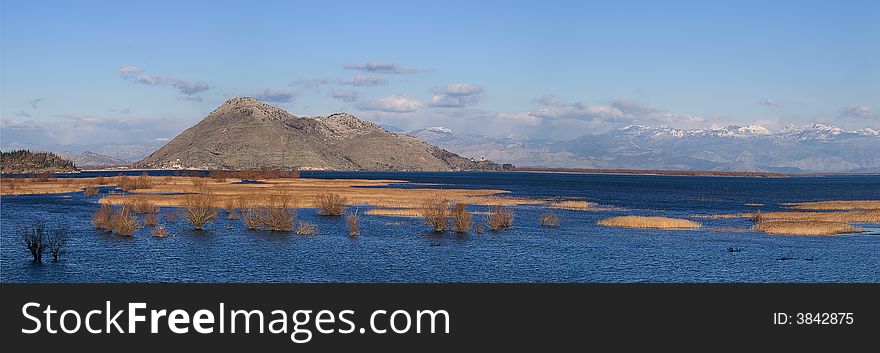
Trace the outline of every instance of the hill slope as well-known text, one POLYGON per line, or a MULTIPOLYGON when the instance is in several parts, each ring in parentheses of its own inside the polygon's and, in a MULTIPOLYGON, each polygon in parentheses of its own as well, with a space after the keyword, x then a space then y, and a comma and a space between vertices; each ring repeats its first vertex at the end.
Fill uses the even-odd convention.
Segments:
POLYGON ((288 168, 346 170, 395 170, 418 171, 485 170, 498 170, 501 166, 490 162, 476 162, 427 144, 411 136, 389 132, 373 123, 361 120, 345 113, 334 114, 326 117, 298 117, 278 108, 250 98, 233 98, 224 103, 199 122, 135 165, 144 168, 162 168, 175 167, 209 169, 288 168))
POLYGON ((4 152, 0 153, 0 170, 3 173, 22 173, 63 172, 75 171, 76 169, 73 162, 63 159, 54 153, 42 152, 33 152, 26 150, 15 150, 17 151, 4 152))

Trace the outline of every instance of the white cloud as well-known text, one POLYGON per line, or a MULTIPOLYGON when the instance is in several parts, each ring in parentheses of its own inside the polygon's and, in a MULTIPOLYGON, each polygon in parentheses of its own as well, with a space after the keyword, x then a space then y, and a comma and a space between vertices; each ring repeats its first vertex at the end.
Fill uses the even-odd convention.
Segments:
POLYGON ((841 115, 844 117, 866 119, 874 119, 880 117, 880 114, 878 114, 870 107, 863 105, 859 105, 857 106, 851 107, 844 110, 841 115))
POLYGON ((162 83, 162 79, 160 77, 152 75, 145 74, 141 74, 134 78, 134 82, 137 83, 143 84, 145 85, 154 86, 158 85, 162 83))
POLYGON ((136 66, 129 65, 125 64, 124 64, 120 66, 119 72, 120 76, 124 79, 131 79, 135 77, 135 76, 143 71, 142 69, 136 66))
POLYGON ((423 105, 420 101, 404 95, 396 95, 366 102, 360 106, 363 109, 373 111, 389 112, 396 113, 413 112, 423 107, 423 105))
POLYGON ((297 93, 288 90, 280 89, 258 89, 253 91, 248 95, 259 100, 267 102, 284 103, 292 102, 297 93))
POLYGON ((534 102, 539 104, 545 106, 559 107, 571 104, 561 99, 558 99, 552 96, 542 96, 542 97, 535 99, 534 102))
POLYGON ((330 82, 330 80, 325 78, 321 78, 317 79, 303 79, 291 81, 288 86, 293 86, 302 88, 307 89, 316 89, 330 82))
POLYGON ((190 80, 173 76, 163 77, 145 73, 140 67, 124 64, 120 68, 119 72, 121 77, 125 80, 150 86, 167 85, 178 89, 181 94, 186 96, 184 100, 201 101, 201 97, 194 97, 199 93, 206 91, 211 88, 207 83, 190 80))
POLYGON ((33 116, 32 115, 24 111, 20 111, 16 113, 15 112, 15 116, 20 117, 24 117, 28 118, 33 116))
POLYGON ((89 115, 65 114, 38 121, 10 119, 2 119, 2 132, 4 141, 16 141, 42 144, 63 144, 129 143, 146 141, 145 139, 157 136, 174 136, 190 125, 191 121, 171 117, 146 119, 142 118, 132 118, 118 119, 89 115))
POLYGON ((27 103, 31 106, 32 109, 37 109, 39 104, 43 101, 43 98, 36 98, 31 100, 27 103))
POLYGON ((416 72, 416 70, 410 67, 390 62, 386 62, 370 62, 349 64, 343 65, 344 69, 378 73, 403 74, 407 74, 416 72))
POLYGON ((346 80, 338 80, 337 83, 341 85, 348 85, 357 87, 374 86, 386 85, 389 82, 385 79, 380 77, 374 76, 370 76, 358 75, 346 80))
POLYGON ((430 105, 434 107, 453 107, 457 108, 462 107, 476 103, 483 99, 484 95, 484 91, 482 87, 476 85, 464 83, 459 83, 455 84, 450 84, 445 87, 436 87, 431 90, 433 94, 430 105))
POLYGON ((172 76, 166 79, 169 85, 176 88, 183 94, 188 95, 192 95, 200 93, 210 89, 207 83, 193 81, 172 76))
POLYGON ((766 98, 759 101, 758 102, 759 105, 767 106, 768 107, 779 108, 780 106, 779 104, 772 99, 770 98, 766 98))
POLYGON ((660 125, 686 128, 705 127, 709 122, 702 117, 684 114, 673 113, 653 106, 629 99, 617 99, 608 104, 599 103, 591 104, 579 102, 569 102, 551 97, 544 97, 534 100, 543 106, 527 113, 532 116, 541 120, 541 133, 552 139, 556 139, 558 135, 567 135, 570 131, 562 131, 563 128, 573 129, 578 127, 580 135, 602 133, 628 125, 634 124, 652 126, 660 125))
POLYGON ((340 100, 345 102, 352 103, 359 100, 361 97, 361 93, 356 91, 342 91, 332 90, 330 93, 330 97, 334 99, 340 100))

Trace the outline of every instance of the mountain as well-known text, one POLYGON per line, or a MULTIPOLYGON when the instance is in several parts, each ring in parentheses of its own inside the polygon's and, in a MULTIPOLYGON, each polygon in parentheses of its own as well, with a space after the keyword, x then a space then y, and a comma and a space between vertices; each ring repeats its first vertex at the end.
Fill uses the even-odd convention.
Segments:
POLYGON ((53 153, 45 152, 33 152, 26 150, 7 151, 0 153, 0 172, 5 173, 41 173, 68 172, 76 170, 73 162, 64 159, 53 153))
POLYGON ((418 171, 497 170, 502 166, 488 161, 474 161, 423 142, 411 136, 389 132, 373 123, 358 119, 346 113, 338 113, 327 116, 307 117, 295 116, 281 109, 250 98, 234 98, 227 101, 194 126, 184 131, 161 148, 134 165, 145 168, 195 168, 206 169, 289 168, 343 170, 397 170, 418 171))
POLYGON ((79 168, 103 168, 119 166, 123 166, 129 164, 127 161, 88 151, 77 153, 64 151, 56 153, 61 157, 72 162, 79 168))
POLYGON ((498 139, 485 136, 466 134, 459 134, 450 129, 443 127, 433 127, 411 131, 405 133, 428 143, 454 152, 463 156, 477 160, 491 160, 521 166, 568 167, 584 167, 590 165, 590 159, 563 151, 549 151, 551 145, 545 142, 535 141, 523 141, 507 138, 498 139))
POLYGON ((552 142, 522 141, 458 134, 448 129, 432 128, 412 131, 408 134, 462 155, 477 158, 484 156, 500 163, 513 163, 519 166, 615 169, 689 170, 772 172, 802 173, 809 172, 880 172, 880 132, 869 128, 851 131, 824 124, 812 124, 803 126, 789 126, 776 133, 758 125, 734 126, 711 129, 680 129, 665 127, 629 126, 604 134, 583 136, 572 140, 552 142))
POLYGON ((42 151, 51 152, 59 154, 71 153, 75 154, 90 153, 111 158, 117 160, 125 161, 121 164, 127 164, 139 161, 160 148, 169 140, 166 139, 155 139, 150 142, 122 144, 118 143, 81 145, 73 144, 68 145, 48 144, 31 144, 14 141, 6 143, 0 146, 0 150, 8 151, 24 149, 34 151, 42 151))

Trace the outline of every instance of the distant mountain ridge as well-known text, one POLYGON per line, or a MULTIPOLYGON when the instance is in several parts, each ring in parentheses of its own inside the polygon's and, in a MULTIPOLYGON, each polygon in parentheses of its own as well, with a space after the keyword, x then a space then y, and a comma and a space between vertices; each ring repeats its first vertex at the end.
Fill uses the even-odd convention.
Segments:
POLYGON ((123 161, 122 165, 139 161, 163 146, 169 140, 165 139, 156 139, 152 141, 141 143, 131 143, 127 144, 119 143, 76 145, 36 144, 24 143, 15 141, 7 142, 0 146, 0 150, 9 151, 23 149, 34 151, 43 151, 61 154, 69 153, 78 154, 89 153, 115 160, 123 161))
POLYGON ((487 161, 474 161, 428 144, 412 136, 389 132, 374 123, 358 119, 350 114, 342 113, 312 117, 295 116, 281 109, 251 98, 231 98, 199 122, 135 165, 141 168, 188 168, 211 169, 289 168, 331 170, 449 171, 458 170, 501 170, 500 165, 487 161))
POLYGON ((846 130, 830 125, 817 123, 803 126, 790 125, 776 133, 758 125, 734 126, 711 129, 681 129, 666 127, 628 126, 603 134, 586 136, 566 141, 553 142, 498 139, 482 136, 457 134, 446 128, 419 129, 408 133, 421 139, 469 157, 477 158, 484 156, 493 160, 523 166, 600 169, 695 170, 720 171, 808 173, 880 173, 880 131, 869 128, 857 130, 846 130))
POLYGON ((63 158, 71 161, 79 168, 102 168, 122 166, 130 164, 127 161, 88 151, 80 152, 82 153, 66 152, 57 152, 57 154, 63 158))

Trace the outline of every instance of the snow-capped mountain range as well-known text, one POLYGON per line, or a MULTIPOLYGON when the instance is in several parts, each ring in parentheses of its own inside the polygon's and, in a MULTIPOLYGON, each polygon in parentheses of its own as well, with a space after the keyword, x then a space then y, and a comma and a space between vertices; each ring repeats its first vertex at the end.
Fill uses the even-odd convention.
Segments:
POLYGON ((683 129, 632 125, 600 135, 588 135, 568 141, 552 142, 524 141, 512 139, 499 139, 483 136, 458 134, 447 128, 435 127, 407 132, 427 142, 468 157, 479 158, 484 157, 496 162, 527 166, 581 168, 714 170, 725 171, 765 171, 798 173, 817 172, 880 172, 880 131, 870 128, 858 130, 845 130, 831 125, 816 123, 802 126, 791 125, 775 133, 761 126, 753 125, 703 129, 683 129))

